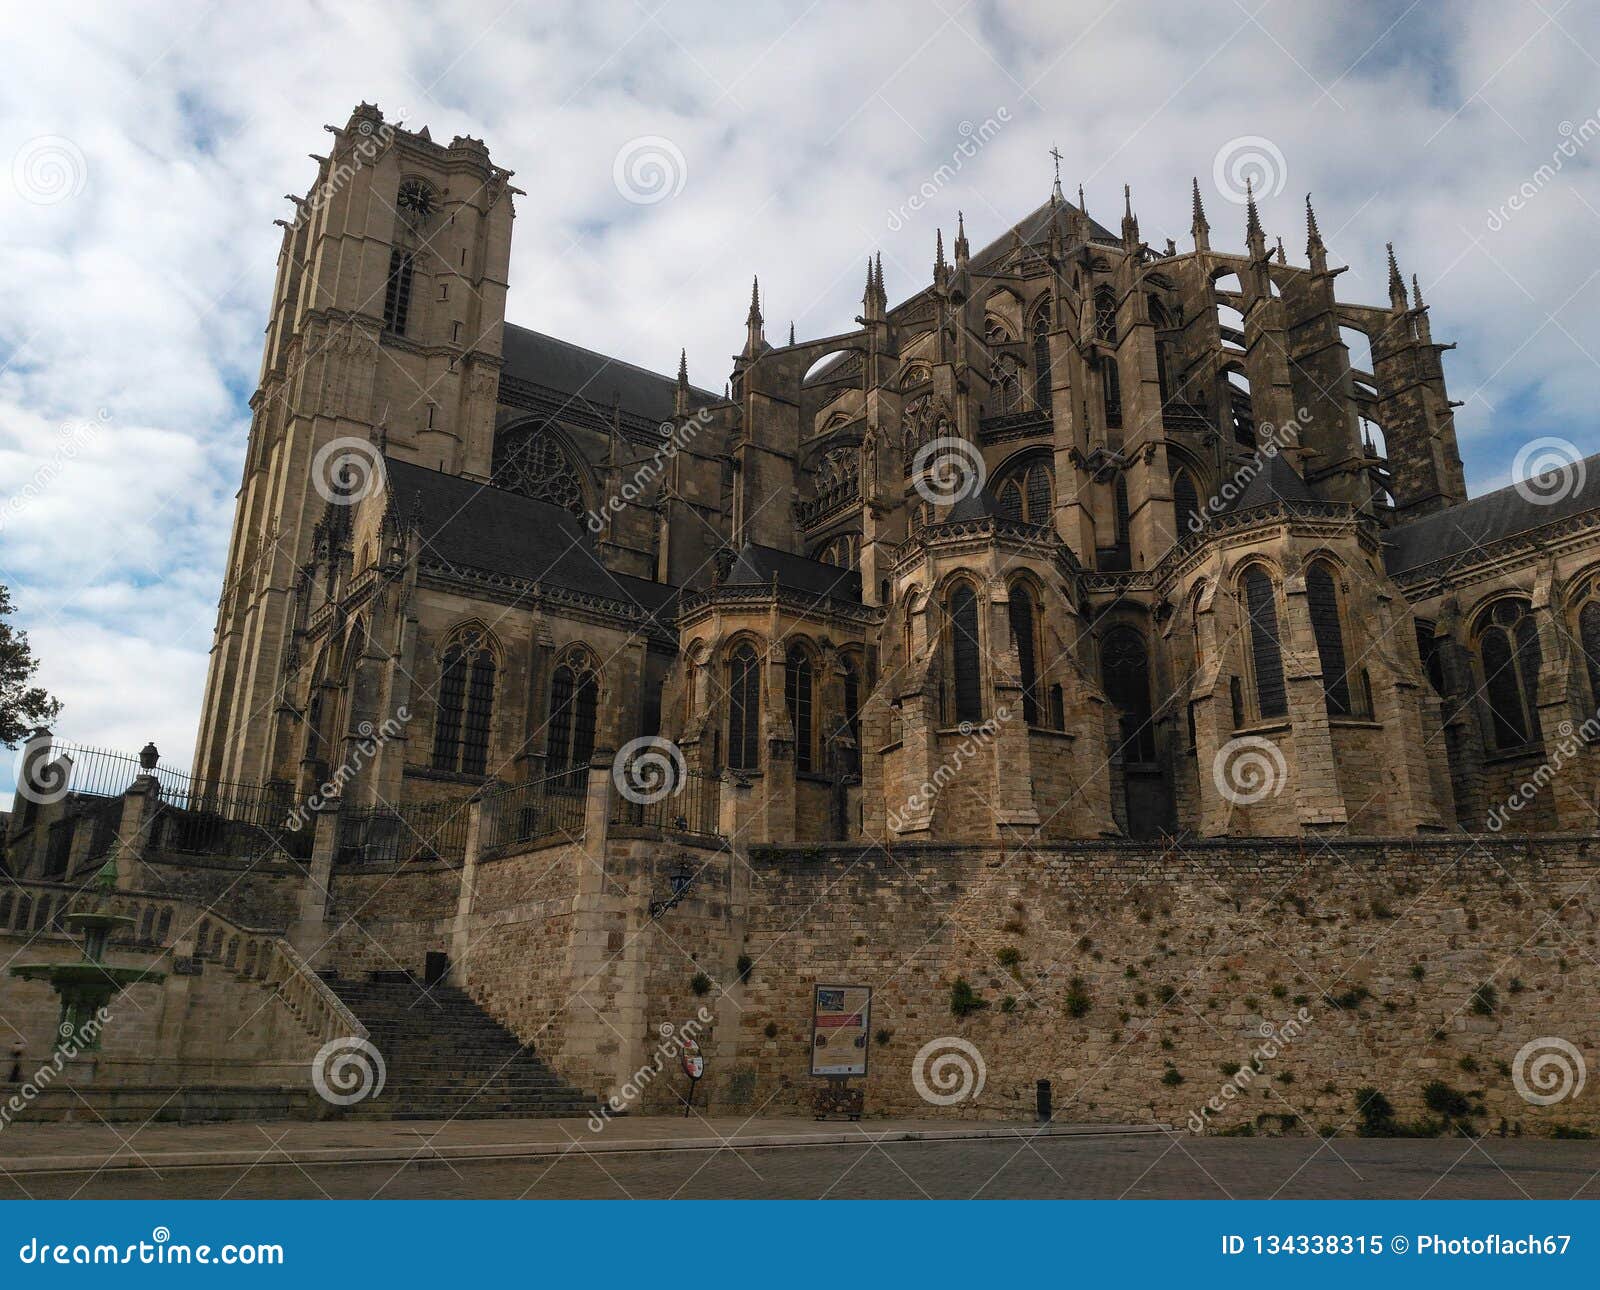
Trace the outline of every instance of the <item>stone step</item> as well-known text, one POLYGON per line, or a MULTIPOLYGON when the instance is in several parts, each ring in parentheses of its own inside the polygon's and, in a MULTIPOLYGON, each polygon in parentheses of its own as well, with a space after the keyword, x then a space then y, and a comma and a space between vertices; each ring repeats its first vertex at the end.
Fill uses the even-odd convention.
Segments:
POLYGON ((424 987, 403 979, 353 982, 331 979, 328 983, 368 1030, 370 1040, 384 1058, 387 1081, 382 1095, 351 1108, 348 1114, 361 1119, 430 1119, 516 1117, 544 1118, 586 1116, 599 1108, 598 1101, 568 1084, 463 991, 447 986, 424 987))

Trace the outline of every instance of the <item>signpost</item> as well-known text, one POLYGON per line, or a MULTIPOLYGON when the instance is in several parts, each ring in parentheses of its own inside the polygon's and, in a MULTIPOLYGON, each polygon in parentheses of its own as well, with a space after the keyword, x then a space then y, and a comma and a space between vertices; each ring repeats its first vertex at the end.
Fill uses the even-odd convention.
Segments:
POLYGON ((871 1000, 871 986, 818 984, 814 986, 810 1074, 827 1079, 828 1083, 816 1092, 813 1112, 819 1120, 828 1114, 846 1114, 852 1119, 859 1119, 863 1105, 863 1090, 848 1088, 850 1077, 866 1077, 868 1064, 871 1000))
POLYGON ((690 1080, 684 1115, 686 1119, 689 1115, 698 1081, 703 1077, 705 1069, 705 1060, 694 1038, 686 1036, 682 1038, 680 1056, 682 1068, 690 1080))

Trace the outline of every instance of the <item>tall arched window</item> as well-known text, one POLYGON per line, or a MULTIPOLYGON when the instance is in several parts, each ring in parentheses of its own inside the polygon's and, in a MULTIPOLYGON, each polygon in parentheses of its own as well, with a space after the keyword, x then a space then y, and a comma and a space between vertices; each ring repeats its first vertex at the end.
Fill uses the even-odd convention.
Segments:
POLYGON ((1590 599, 1581 609, 1578 616, 1579 637, 1585 661, 1587 675, 1591 689, 1591 701, 1596 708, 1600 710, 1600 600, 1590 599))
POLYGON ((1009 590, 1009 621, 1018 656, 1024 719, 1029 727, 1043 724, 1038 701, 1037 644, 1038 617, 1033 596, 1025 584, 1015 583, 1009 590))
POLYGON ((1009 471, 994 487, 1002 513, 1013 520, 1041 526, 1053 524, 1053 480, 1050 466, 1045 460, 1036 460, 1009 471))
POLYGON ((1105 416, 1105 423, 1108 428, 1121 428, 1123 423, 1119 365, 1116 359, 1108 356, 1102 360, 1103 389, 1105 416))
POLYGON ((1108 633, 1102 645, 1102 680, 1107 696, 1119 713, 1119 737, 1117 751, 1127 763, 1153 763, 1156 759, 1148 670, 1148 654, 1142 633, 1132 627, 1117 627, 1108 633))
POLYGON ((1034 403, 1041 413, 1050 413, 1052 404, 1050 355, 1048 335, 1050 325, 1048 309, 1041 309, 1035 318, 1033 328, 1033 363, 1034 367, 1033 388, 1034 403))
POLYGON ((1281 717, 1287 713, 1286 691, 1283 674, 1275 590, 1272 580, 1261 566, 1253 566, 1244 576, 1245 607, 1249 620, 1252 667, 1258 717, 1264 718, 1281 717))
POLYGON ((1180 468, 1173 471, 1173 496, 1178 536, 1182 536, 1195 530, 1204 518, 1200 513, 1198 491, 1191 475, 1185 470, 1180 468))
POLYGON ((1352 712, 1351 693, 1347 673, 1346 656, 1337 590, 1332 572, 1325 563, 1317 562, 1308 569, 1306 577, 1308 608, 1322 672, 1326 706, 1329 716, 1349 716, 1352 712))
POLYGON ((798 772, 809 773, 815 769, 814 744, 814 670, 810 655, 803 647, 795 645, 788 651, 785 662, 785 698, 789 716, 794 732, 795 767, 798 772))
POLYGON ((1009 355, 1001 355, 991 363, 991 397, 995 415, 1007 415, 1017 412, 1022 408, 1023 392, 1019 374, 1017 360, 1009 355))
POLYGON ((758 769, 760 706, 760 671, 756 651, 747 643, 742 643, 734 651, 728 661, 728 687, 729 705, 727 763, 730 768, 744 770, 758 769))
POLYGON ((395 247, 391 252, 389 270, 386 282, 384 309, 384 330, 403 337, 407 330, 413 283, 414 262, 411 253, 395 247))
POLYGON ((1093 298, 1095 314, 1096 339, 1109 344, 1115 344, 1117 340, 1116 306, 1115 297, 1110 287, 1103 286, 1095 290, 1093 298))
POLYGON ((977 595, 970 583, 960 582, 950 592, 946 606, 950 661, 953 686, 953 717, 956 722, 980 723, 983 719, 981 655, 977 595))
POLYGON ((549 734, 547 744, 547 769, 554 773, 564 773, 577 780, 592 758, 595 744, 598 697, 598 679, 592 661, 586 653, 575 653, 559 663, 551 675, 549 734))
POLYGON ((853 656, 847 655, 841 657, 843 701, 843 725, 852 745, 846 754, 844 769, 849 773, 860 773, 860 743, 861 673, 859 664, 853 656))
POLYGON ((1494 604, 1480 629, 1478 645, 1492 742, 1496 749, 1518 748, 1535 740, 1541 735, 1537 709, 1537 685, 1542 656, 1536 625, 1526 602, 1507 599, 1494 604))
POLYGON ((480 629, 466 629, 454 636, 442 655, 432 763, 435 769, 477 775, 486 773, 494 694, 496 667, 494 655, 480 629))

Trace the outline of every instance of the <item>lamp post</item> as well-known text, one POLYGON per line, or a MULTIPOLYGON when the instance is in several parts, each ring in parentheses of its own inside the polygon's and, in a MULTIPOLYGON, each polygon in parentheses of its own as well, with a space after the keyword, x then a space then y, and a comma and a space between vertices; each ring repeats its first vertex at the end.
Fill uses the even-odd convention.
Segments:
POLYGON ((695 875, 686 860, 681 859, 669 875, 672 891, 671 896, 664 900, 652 901, 649 908, 650 919, 656 920, 665 912, 677 906, 686 895, 694 880, 695 875))

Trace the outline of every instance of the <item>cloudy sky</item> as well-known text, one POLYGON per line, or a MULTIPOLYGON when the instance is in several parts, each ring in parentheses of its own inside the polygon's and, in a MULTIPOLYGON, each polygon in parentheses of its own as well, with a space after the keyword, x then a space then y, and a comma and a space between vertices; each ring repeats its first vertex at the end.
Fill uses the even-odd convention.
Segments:
POLYGON ((881 249, 892 299, 925 283, 936 229, 963 208, 976 246, 1047 197, 1053 145, 1068 189, 1084 184, 1092 214, 1114 227, 1129 182, 1145 239, 1188 247, 1190 175, 1200 177, 1217 246, 1243 246, 1243 210, 1231 199, 1243 166, 1264 179, 1263 220, 1303 263, 1303 198, 1311 190, 1346 298, 1385 301, 1384 242, 1419 276, 1438 338, 1459 343, 1446 362, 1472 491, 1504 484, 1517 447, 1544 434, 1600 451, 1594 396, 1600 385, 1600 15, 1594 5, 1548 0, 1312 5, 1244 0, 724 4, 663 0, 520 3, 24 4, 6 2, 7 60, 0 100, 0 568, 64 711, 58 728, 66 738, 134 749, 153 737, 172 762, 189 758, 275 261, 285 193, 306 191, 332 124, 363 99, 439 138, 478 135, 521 186, 508 313, 513 320, 669 373, 685 345, 695 383, 719 388, 740 342, 751 274, 760 274, 770 334, 825 335, 851 325, 867 253, 881 249), (951 180, 929 180, 967 146, 951 180), (666 175, 628 162, 665 157, 666 175))

